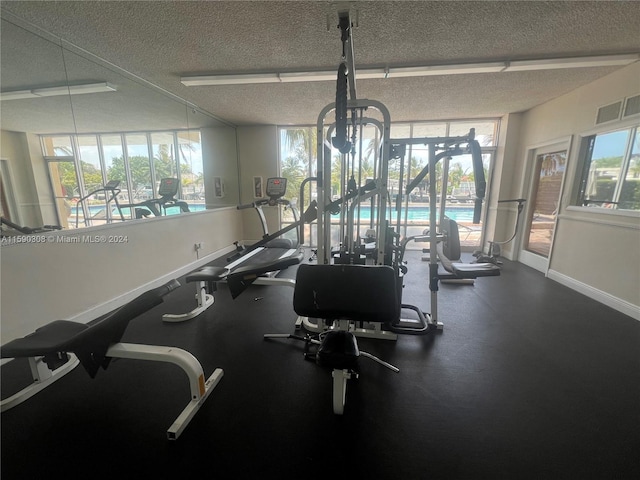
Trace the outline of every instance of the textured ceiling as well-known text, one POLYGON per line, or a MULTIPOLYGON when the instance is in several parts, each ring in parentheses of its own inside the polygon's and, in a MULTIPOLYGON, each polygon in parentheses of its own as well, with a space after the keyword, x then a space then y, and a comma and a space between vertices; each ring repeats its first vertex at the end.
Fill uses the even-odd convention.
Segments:
MULTIPOLYGON (((36 26, 200 107, 231 124, 314 124, 319 111, 335 97, 335 82, 229 86, 184 87, 180 82, 180 76, 196 74, 337 69, 341 48, 334 3, 303 1, 291 2, 204 2, 137 2, 2 2, 3 18, 34 31, 36 26)), ((373 67, 475 62, 640 52, 640 2, 457 2, 399 2, 371 1, 350 3, 359 20, 353 32, 356 67, 373 67)), ((616 67, 604 67, 526 72, 365 80, 358 81, 358 97, 380 100, 387 105, 394 120, 440 119, 491 117, 529 109, 614 71, 616 67)), ((2 90, 55 82, 66 72, 54 63, 60 52, 49 52, 29 67, 25 60, 35 48, 23 39, 11 42, 18 29, 14 27, 2 29, 2 90)), ((158 100, 151 112, 131 99, 159 98, 157 91, 140 93, 142 83, 130 75, 123 76, 101 62, 79 59, 74 63, 67 58, 67 69, 77 81, 109 79, 120 86, 117 93, 97 94, 110 105, 111 119, 128 106, 159 121, 162 102, 158 100)), ((41 104, 21 109, 18 101, 3 102, 2 127, 21 117, 20 129, 28 120, 25 111, 40 109, 41 104)), ((85 119, 75 124, 90 125, 90 105, 85 105, 85 119)), ((167 105, 181 113, 184 107, 167 100, 167 105)), ((190 125, 198 124, 194 116, 190 125)))

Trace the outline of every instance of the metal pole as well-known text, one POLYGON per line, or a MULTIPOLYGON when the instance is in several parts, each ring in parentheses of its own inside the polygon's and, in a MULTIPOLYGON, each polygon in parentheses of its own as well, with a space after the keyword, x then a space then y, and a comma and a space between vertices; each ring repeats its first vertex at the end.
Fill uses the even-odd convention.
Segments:
POLYGON ((436 224, 437 220, 436 209, 437 208, 436 170, 437 161, 436 154, 436 149, 434 144, 429 144, 429 202, 430 208, 429 213, 430 217, 429 226, 430 254, 430 263, 429 267, 430 277, 429 281, 431 302, 431 318, 433 323, 437 324, 437 301, 438 281, 437 270, 438 272, 437 253, 437 235, 436 224))
POLYGON ((442 183, 441 191, 439 225, 442 225, 444 221, 446 204, 446 193, 448 185, 448 174, 451 157, 448 156, 444 158, 443 164, 442 183))

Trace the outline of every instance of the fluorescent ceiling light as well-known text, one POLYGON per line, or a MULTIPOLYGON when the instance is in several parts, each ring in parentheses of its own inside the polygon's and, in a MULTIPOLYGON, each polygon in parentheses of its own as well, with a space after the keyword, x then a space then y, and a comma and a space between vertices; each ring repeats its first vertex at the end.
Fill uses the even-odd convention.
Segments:
POLYGON ((256 84, 263 83, 277 83, 281 82, 277 73, 265 73, 263 74, 226 75, 211 75, 188 77, 182 77, 181 82, 186 86, 224 85, 256 84))
POLYGON ((468 64, 452 65, 430 66, 409 67, 389 68, 389 78, 424 76, 449 75, 483 73, 498 73, 504 70, 505 66, 504 62, 496 62, 492 63, 468 64))
POLYGON ((60 86, 40 88, 30 90, 12 91, 0 93, 0 101, 10 100, 55 96, 59 96, 96 93, 110 92, 117 91, 115 87, 106 82, 100 82, 102 83, 85 84, 66 86, 60 86))
POLYGON ((69 86, 69 93, 73 95, 76 94, 84 94, 101 93, 112 92, 117 91, 115 87, 110 84, 106 82, 101 82, 103 83, 73 85, 69 86))
POLYGON ((284 83, 299 82, 322 81, 328 81, 336 79, 336 71, 323 71, 315 72, 311 71, 309 72, 295 72, 283 73, 279 74, 279 80, 284 83))
POLYGON ((550 59, 530 60, 508 62, 505 71, 507 72, 520 71, 577 68, 602 67, 609 66, 623 66, 637 61, 640 57, 636 54, 630 55, 620 55, 598 56, 550 59))
MULTIPOLYGON (((388 78, 389 74, 389 69, 381 68, 369 68, 365 69, 356 69, 356 79, 381 79, 388 78)), ((331 72, 333 73, 332 80, 336 80, 336 72, 331 72)))
MULTIPOLYGON (((494 73, 556 69, 613 66, 623 66, 639 60, 640 55, 636 54, 611 55, 549 59, 540 59, 521 61, 508 61, 450 65, 434 65, 382 68, 359 68, 356 72, 356 79, 376 79, 410 77, 488 73, 494 73)), ((181 83, 186 86, 231 85, 266 83, 281 83, 323 81, 336 81, 336 71, 279 72, 223 75, 181 76, 181 83)))
POLYGON ((70 94, 69 86, 59 86, 57 87, 48 87, 44 88, 34 89, 30 92, 39 97, 58 96, 66 95, 70 94))
POLYGON ((30 98, 34 98, 38 97, 29 90, 23 90, 19 91, 15 91, 5 92, 0 93, 0 100, 13 100, 30 98))
POLYGON ((282 83, 299 82, 320 81, 335 80, 336 73, 332 71, 315 72, 311 71, 309 72, 267 73, 227 75, 211 75, 184 77, 181 78, 181 83, 186 86, 232 85, 271 83, 282 83))

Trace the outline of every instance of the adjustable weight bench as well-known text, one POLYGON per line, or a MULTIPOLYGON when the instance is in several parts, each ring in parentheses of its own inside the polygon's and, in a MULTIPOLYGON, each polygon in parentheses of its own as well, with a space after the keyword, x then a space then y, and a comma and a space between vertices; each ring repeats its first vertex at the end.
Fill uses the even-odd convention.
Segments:
POLYGON ((302 316, 323 319, 333 325, 314 339, 310 334, 305 337, 287 334, 266 334, 263 338, 290 338, 305 341, 305 358, 314 359, 318 364, 332 369, 333 385, 333 409, 335 414, 343 414, 346 400, 346 390, 347 380, 358 375, 358 357, 363 356, 371 359, 395 372, 400 371, 395 367, 366 352, 359 350, 356 337, 350 329, 351 322, 392 323, 400 316, 400 306, 397 294, 395 271, 389 266, 375 266, 343 264, 339 265, 313 265, 303 264, 298 268, 295 286, 293 304, 295 312, 302 316), (314 354, 308 352, 310 344, 319 346, 314 354))
POLYGON ((265 250, 277 251, 282 256, 266 261, 260 261, 260 254, 262 250, 257 249, 224 267, 205 266, 189 274, 184 280, 188 283, 196 282, 196 296, 197 306, 191 312, 180 314, 163 314, 163 320, 167 322, 182 322, 195 317, 214 304, 213 294, 217 288, 217 282, 227 281, 232 296, 234 299, 253 283, 260 285, 269 285, 294 286, 295 282, 289 279, 270 277, 263 277, 262 275, 282 270, 290 266, 299 264, 305 253, 299 249, 290 249, 277 247, 265 250))
POLYGON ((179 366, 188 376, 191 394, 191 400, 167 431, 168 440, 176 440, 223 376, 223 370, 218 367, 206 381, 201 364, 190 352, 174 347, 120 343, 121 339, 130 321, 163 302, 163 297, 180 286, 176 279, 166 284, 148 291, 101 319, 89 324, 60 320, 49 323, 28 336, 11 341, 0 348, 1 358, 29 358, 34 382, 19 392, 1 401, 1 410, 5 411, 23 402, 71 370, 80 362, 92 379, 101 367, 106 370, 112 358, 123 358, 167 362, 179 366))

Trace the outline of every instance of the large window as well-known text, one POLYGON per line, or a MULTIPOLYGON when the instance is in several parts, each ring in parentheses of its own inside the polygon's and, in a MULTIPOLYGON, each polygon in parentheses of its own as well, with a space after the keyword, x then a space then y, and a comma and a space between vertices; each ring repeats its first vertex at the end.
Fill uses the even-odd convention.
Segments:
MULTIPOLYGON (((119 206, 137 203, 158 197, 158 186, 162 178, 176 178, 180 180, 181 188, 177 196, 187 201, 191 211, 204 209, 204 198, 203 163, 201 151, 200 133, 195 131, 156 132, 45 136, 41 137, 44 156, 48 163, 51 184, 60 224, 66 228, 97 225, 131 218, 131 209, 119 206), (120 192, 115 200, 109 191, 102 190, 107 183, 117 181, 120 192)), ((179 208, 167 209, 167 214, 179 213, 179 208)))
MULTIPOLYGON (((400 211, 403 236, 419 234, 428 226, 428 193, 425 181, 407 198, 400 193, 400 185, 406 186, 428 163, 428 148, 418 145, 408 145, 405 164, 401 166, 399 158, 390 160, 388 188, 393 204, 400 197, 402 206, 400 211)), ((288 197, 296 201, 301 209, 305 208, 311 199, 316 199, 315 182, 308 183, 304 195, 304 205, 300 204, 298 190, 304 178, 316 176, 316 131, 314 127, 281 127, 280 132, 280 174, 288 179, 288 197)), ((481 226, 472 224, 475 192, 473 169, 470 154, 454 157, 450 160, 447 193, 447 214, 459 222, 462 245, 471 248, 480 246, 481 226)), ((488 178, 489 166, 494 153, 498 122, 493 120, 442 122, 420 122, 392 124, 391 129, 391 138, 406 138, 460 136, 468 135, 470 127, 476 129, 476 138, 482 146, 485 174, 488 178)), ((380 140, 378 130, 371 125, 363 128, 362 155, 356 154, 356 170, 362 171, 362 177, 375 176, 375 172, 369 170, 369 165, 375 165, 380 151, 380 140)), ((337 198, 341 195, 340 168, 332 168, 332 195, 337 198)), ((305 243, 314 246, 316 232, 315 225, 305 227, 305 243)), ((442 195, 441 186, 443 166, 441 161, 438 165, 438 196, 442 195)), ((341 158, 336 150, 332 156, 336 167, 341 158)), ((292 220, 284 214, 282 220, 283 226, 292 220)), ((355 178, 362 185, 366 178, 355 178)), ((390 215, 393 220, 397 219, 395 211, 390 215)))
POLYGON ((177 154, 182 186, 182 198, 191 201, 204 203, 205 198, 202 153, 200 135, 199 131, 179 131, 176 136, 177 138, 177 154))
POLYGON ((68 228, 75 225, 74 219, 76 215, 72 215, 72 209, 73 199, 80 199, 80 190, 75 161, 75 149, 70 136, 57 136, 55 137, 43 137, 42 142, 43 150, 45 157, 48 161, 48 169, 52 187, 53 198, 59 218, 58 224, 64 228, 68 228))
POLYGON ((126 157, 122 160, 128 167, 130 171, 132 202, 137 203, 154 198, 155 184, 152 177, 152 169, 150 159, 150 147, 147 136, 143 134, 128 134, 124 135, 126 147, 126 157))
MULTIPOLYGON (((280 129, 280 149, 279 153, 280 175, 288 179, 286 197, 301 213, 309 205, 310 201, 317 198, 316 182, 307 182, 300 198, 301 189, 304 179, 316 176, 317 162, 317 139, 315 127, 293 127, 280 129)), ((281 227, 286 226, 294 221, 293 213, 290 208, 281 212, 281 227)), ((309 244, 310 238, 315 235, 315 225, 305 225, 303 233, 305 244, 309 244)))
POLYGON ((582 157, 584 167, 578 197, 578 204, 584 206, 623 210, 640 210, 640 135, 639 126, 631 128, 589 136, 584 139, 582 157))

